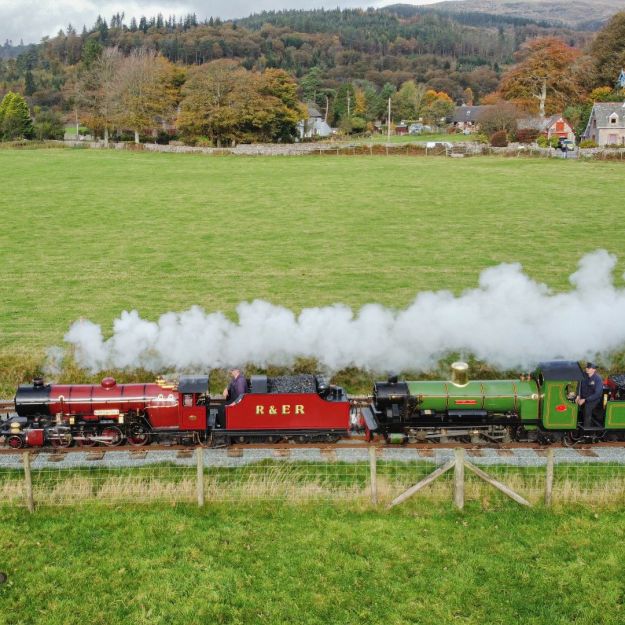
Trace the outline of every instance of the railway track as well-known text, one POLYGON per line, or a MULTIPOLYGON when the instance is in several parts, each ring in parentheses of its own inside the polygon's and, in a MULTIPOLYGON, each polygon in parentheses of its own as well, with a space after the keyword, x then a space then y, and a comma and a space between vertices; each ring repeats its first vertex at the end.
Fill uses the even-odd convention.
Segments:
POLYGON ((197 447, 209 450, 226 450, 230 453, 242 452, 246 450, 273 450, 277 452, 295 450, 313 450, 323 452, 346 450, 360 450, 372 447, 378 450, 390 450, 395 449, 431 452, 453 449, 463 449, 470 452, 512 452, 529 450, 541 453, 550 449, 572 449, 576 451, 591 451, 595 449, 625 449, 625 442, 600 442, 592 444, 583 444, 570 448, 558 443, 547 446, 530 443, 510 443, 495 445, 481 445, 451 442, 442 444, 410 443, 401 445, 376 442, 368 443, 361 438, 356 437, 352 439, 347 439, 334 443, 321 444, 317 443, 302 444, 294 443, 283 443, 263 444, 259 443, 233 444, 226 447, 219 447, 184 445, 171 445, 153 444, 141 447, 127 445, 123 446, 112 446, 55 448, 49 447, 20 449, 0 448, 0 456, 20 454, 27 451, 34 456, 40 454, 65 455, 78 454, 127 453, 131 455, 142 456, 151 451, 185 453, 192 454, 197 447))

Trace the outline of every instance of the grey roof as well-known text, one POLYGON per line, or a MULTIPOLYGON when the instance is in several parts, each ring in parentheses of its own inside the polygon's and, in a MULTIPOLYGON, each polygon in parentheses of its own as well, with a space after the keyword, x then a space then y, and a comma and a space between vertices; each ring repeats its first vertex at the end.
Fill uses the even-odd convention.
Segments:
POLYGON ((322 118, 323 116, 318 109, 315 104, 309 102, 307 103, 306 104, 309 118, 322 118))
POLYGON ((477 122, 485 112, 493 108, 493 105, 484 105, 482 106, 458 106, 455 110, 451 121, 458 123, 463 122, 477 122))
POLYGON ((594 104, 588 124, 587 131, 594 118, 596 120, 596 128, 625 128, 625 103, 617 102, 612 102, 610 103, 598 103, 594 104), (616 124, 611 124, 609 120, 615 112, 618 117, 616 124))
POLYGON ((556 114, 546 118, 542 118, 538 116, 520 119, 518 121, 518 128, 530 128, 541 131, 548 131, 557 121, 561 119, 571 127, 570 123, 566 120, 562 114, 556 114))

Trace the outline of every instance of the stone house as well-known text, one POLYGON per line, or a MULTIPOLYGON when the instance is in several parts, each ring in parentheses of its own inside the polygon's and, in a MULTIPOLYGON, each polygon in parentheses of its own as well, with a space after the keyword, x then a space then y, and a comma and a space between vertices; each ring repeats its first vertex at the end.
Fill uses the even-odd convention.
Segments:
POLYGON ((625 103, 615 102, 608 103, 595 103, 592 110, 588 123, 583 135, 583 139, 589 139, 594 141, 600 146, 614 145, 625 146, 625 103))
POLYGON ((314 104, 310 103, 307 103, 308 118, 298 123, 297 126, 298 135, 300 139, 307 139, 319 137, 324 138, 332 135, 332 129, 325 121, 323 116, 314 104))

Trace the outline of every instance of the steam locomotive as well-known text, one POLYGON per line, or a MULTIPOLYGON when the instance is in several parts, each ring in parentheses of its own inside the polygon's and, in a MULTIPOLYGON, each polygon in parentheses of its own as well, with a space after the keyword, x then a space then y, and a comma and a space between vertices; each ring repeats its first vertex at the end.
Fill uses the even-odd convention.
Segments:
POLYGON ((18 388, 15 398, 15 415, 8 415, 0 423, 0 436, 10 448, 89 446, 146 445, 152 441, 220 446, 235 442, 334 442, 358 431, 369 441, 377 438, 392 442, 508 442, 514 440, 534 441, 544 444, 559 441, 572 445, 579 441, 625 440, 625 375, 613 376, 604 381, 603 398, 590 428, 583 427, 575 397, 584 374, 578 362, 556 361, 541 363, 532 374, 513 380, 469 381, 467 364, 454 362, 450 381, 400 381, 396 376, 375 384, 371 399, 360 407, 341 387, 330 385, 322 375, 268 376, 251 376, 249 391, 230 404, 209 395, 209 376, 184 376, 174 385, 161 380, 148 384, 117 384, 113 378, 106 378, 98 385, 46 385, 40 378, 18 388))

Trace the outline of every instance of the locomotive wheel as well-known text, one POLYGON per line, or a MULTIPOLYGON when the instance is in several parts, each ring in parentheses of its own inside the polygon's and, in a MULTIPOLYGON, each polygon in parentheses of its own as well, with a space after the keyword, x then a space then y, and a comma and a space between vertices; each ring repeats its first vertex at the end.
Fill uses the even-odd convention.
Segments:
POLYGON ((15 435, 11 435, 7 440, 7 445, 13 449, 19 449, 23 447, 24 445, 24 441, 21 436, 15 435))
POLYGON ((123 442, 124 436, 122 432, 118 427, 114 426, 110 426, 103 429, 100 436, 109 440, 101 441, 106 446, 118 446, 123 442))
POLYGON ((137 446, 142 446, 147 445, 150 441, 150 433, 140 426, 131 429, 131 431, 127 437, 127 441, 130 445, 137 446))
POLYGON ((582 437, 578 431, 572 431, 566 433, 562 441, 564 446, 568 447, 572 447, 580 441, 582 437))

